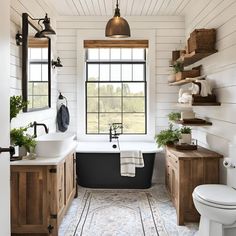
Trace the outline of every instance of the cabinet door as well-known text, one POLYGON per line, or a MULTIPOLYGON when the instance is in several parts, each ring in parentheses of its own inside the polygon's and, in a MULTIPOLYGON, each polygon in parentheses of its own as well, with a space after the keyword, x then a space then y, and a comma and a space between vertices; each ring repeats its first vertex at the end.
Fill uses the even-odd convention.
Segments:
POLYGON ((75 155, 76 154, 72 153, 66 157, 65 166, 65 205, 72 198, 75 192, 75 174, 74 161, 75 155))
POLYGON ((64 171, 65 173, 64 167, 64 163, 62 163, 57 166, 57 201, 58 203, 57 208, 57 212, 61 212, 63 209, 65 205, 65 180, 64 171))
POLYGON ((172 167, 171 170, 171 194, 172 200, 175 206, 176 207, 177 207, 178 197, 178 182, 177 169, 172 167))
POLYGON ((48 220, 47 189, 47 168, 38 166, 12 166, 11 169, 11 229, 12 233, 49 233, 47 228, 49 224, 48 220))

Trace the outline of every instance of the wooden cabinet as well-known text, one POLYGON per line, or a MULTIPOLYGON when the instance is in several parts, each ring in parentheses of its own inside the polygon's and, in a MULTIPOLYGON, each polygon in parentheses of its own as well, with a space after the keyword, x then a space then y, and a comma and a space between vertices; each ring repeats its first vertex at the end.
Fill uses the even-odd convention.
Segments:
POLYGON ((76 192, 75 171, 75 153, 70 153, 58 165, 43 165, 39 166, 33 165, 15 165, 11 166, 11 227, 12 235, 30 235, 34 236, 43 235, 49 235, 58 236, 58 227, 66 211, 74 197, 76 192))
POLYGON ((186 222, 195 222, 199 221, 200 217, 197 211, 194 206, 192 198, 192 193, 195 187, 202 184, 212 184, 219 183, 219 160, 222 156, 219 154, 204 148, 200 147, 196 150, 192 151, 181 151, 177 150, 173 147, 166 147, 166 187, 170 194, 171 199, 176 209, 177 213, 177 220, 178 225, 182 225, 186 222))

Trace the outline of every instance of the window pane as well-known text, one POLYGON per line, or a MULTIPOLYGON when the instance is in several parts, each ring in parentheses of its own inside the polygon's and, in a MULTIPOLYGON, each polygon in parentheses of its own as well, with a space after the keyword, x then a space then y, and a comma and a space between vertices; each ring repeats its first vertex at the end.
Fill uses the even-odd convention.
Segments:
POLYGON ((123 111, 126 112, 145 112, 145 99, 143 98, 129 98, 125 97, 124 99, 123 97, 123 111))
POLYGON ((136 65, 138 64, 134 65, 133 66, 133 80, 140 81, 144 81, 144 65, 140 64, 136 65))
POLYGON ((42 81, 48 81, 48 65, 46 64, 42 64, 42 81))
POLYGON ((33 83, 33 94, 36 95, 47 95, 48 93, 48 83, 33 83))
POLYGON ((111 113, 100 113, 100 120, 99 118, 100 122, 100 125, 99 130, 100 128, 100 133, 109 133, 109 124, 114 123, 121 123, 121 113, 115 113, 109 114, 111 113))
POLYGON ((123 64, 122 67, 122 81, 131 81, 132 79, 132 64, 123 64))
POLYGON ((144 60, 144 49, 138 48, 134 48, 133 51, 133 59, 136 60, 144 60))
POLYGON ((124 48, 122 49, 121 50, 121 59, 128 60, 126 59, 131 59, 131 57, 132 53, 131 55, 132 49, 130 48, 124 48))
POLYGON ((121 55, 121 50, 118 48, 111 48, 111 59, 114 60, 120 60, 121 56, 120 53, 121 55))
POLYGON ((99 85, 99 96, 121 96, 121 83, 102 83, 100 84, 99 85))
POLYGON ((119 64, 114 64, 116 65, 111 65, 111 81, 120 81, 121 77, 120 79, 121 75, 121 65, 119 64))
POLYGON ((132 113, 134 114, 123 114, 123 133, 145 133, 145 114, 138 114, 132 113))
POLYGON ((88 59, 93 60, 98 60, 99 58, 99 49, 95 48, 96 49, 88 49, 88 59))
POLYGON ((33 108, 33 97, 32 96, 28 96, 28 99, 27 99, 29 103, 28 104, 28 108, 31 109, 33 108))
POLYGON ((42 48, 42 59, 48 59, 48 48, 42 48))
POLYGON ((32 81, 41 81, 41 64, 30 64, 29 67, 29 75, 30 73, 29 80, 32 81))
POLYGON ((48 106, 48 97, 46 96, 34 96, 33 99, 33 108, 37 108, 35 109, 39 108, 46 107, 48 106))
POLYGON ((98 83, 87 83, 87 96, 98 96, 98 83))
POLYGON ((109 81, 110 73, 110 65, 104 64, 105 65, 100 65, 100 81, 109 81))
POLYGON ((34 60, 37 59, 41 59, 42 57, 41 48, 30 48, 30 53, 31 51, 30 55, 30 59, 34 60))
POLYGON ((98 98, 94 98, 88 97, 87 100, 87 111, 90 112, 98 112, 98 98))
POLYGON ((111 56, 109 54, 110 50, 108 49, 100 49, 100 59, 103 60, 109 60, 109 56, 111 56))
POLYGON ((98 133, 98 114, 88 113, 87 114, 87 133, 98 133))
POLYGON ((144 96, 145 94, 145 84, 143 83, 124 83, 123 86, 123 96, 144 96))
POLYGON ((110 98, 100 98, 99 103, 99 111, 102 112, 121 112, 121 98, 114 98, 108 97, 110 98))
POLYGON ((31 95, 32 97, 33 93, 33 83, 29 82, 28 83, 28 95, 30 96, 31 95))
POLYGON ((87 77, 89 81, 94 81, 98 80, 99 76, 99 65, 95 64, 96 65, 92 64, 88 64, 88 75, 87 77))

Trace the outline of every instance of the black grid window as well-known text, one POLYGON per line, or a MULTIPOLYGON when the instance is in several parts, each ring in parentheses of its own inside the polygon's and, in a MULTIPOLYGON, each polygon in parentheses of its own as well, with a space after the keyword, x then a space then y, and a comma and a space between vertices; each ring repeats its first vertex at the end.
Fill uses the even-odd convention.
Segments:
POLYGON ((105 134, 109 133, 109 124, 114 123, 123 123, 123 134, 146 134, 146 61, 146 52, 144 48, 91 48, 87 49, 86 72, 86 134, 105 134))

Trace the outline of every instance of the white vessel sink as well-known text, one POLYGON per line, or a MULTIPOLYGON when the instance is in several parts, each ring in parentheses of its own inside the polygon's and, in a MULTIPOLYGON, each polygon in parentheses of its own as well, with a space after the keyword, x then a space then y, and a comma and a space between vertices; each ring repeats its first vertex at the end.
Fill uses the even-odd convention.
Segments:
POLYGON ((75 139, 75 134, 71 133, 48 133, 50 134, 43 135, 39 137, 36 138, 36 145, 35 152, 37 156, 46 157, 54 157, 59 156, 64 154, 69 147, 73 144, 73 140, 75 139))

